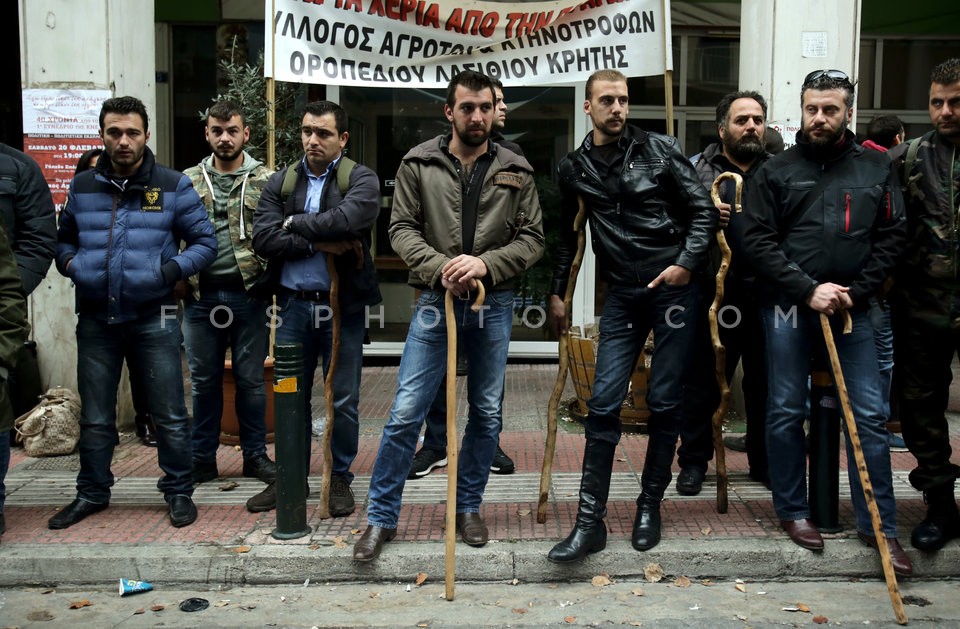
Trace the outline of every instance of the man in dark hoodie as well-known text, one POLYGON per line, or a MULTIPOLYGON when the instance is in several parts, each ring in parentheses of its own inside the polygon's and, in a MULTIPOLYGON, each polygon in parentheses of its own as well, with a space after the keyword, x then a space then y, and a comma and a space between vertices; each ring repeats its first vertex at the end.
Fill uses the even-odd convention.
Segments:
MULTIPOLYGON (((812 353, 825 350, 819 315, 829 315, 867 467, 896 573, 910 575, 913 566, 896 539, 895 502, 871 312, 877 306, 876 296, 902 249, 905 233, 903 202, 891 162, 878 152, 859 147, 848 127, 853 117, 854 85, 846 74, 838 70, 818 70, 807 75, 801 87, 802 125, 794 146, 762 164, 747 190, 744 249, 757 274, 768 369, 767 442, 774 507, 785 531, 797 545, 812 550, 823 550, 823 539, 812 521, 806 491, 806 462, 803 426, 808 395, 807 380, 812 353), (845 309, 852 316, 853 332, 843 335, 841 313, 845 309)), ((848 473, 859 539, 875 548, 877 544, 851 446, 847 438, 848 473)))
POLYGON ((134 349, 140 357, 135 366, 145 386, 150 413, 156 423, 159 465, 165 474, 158 484, 168 504, 171 523, 178 528, 193 523, 198 515, 191 498, 193 490, 190 429, 184 399, 180 349, 181 339, 174 288, 176 282, 199 272, 216 258, 217 244, 212 224, 188 176, 157 164, 147 144, 149 137, 147 111, 141 100, 128 96, 106 99, 99 114, 100 132, 108 158, 99 160, 95 169, 81 173, 72 180, 66 204, 60 216, 56 262, 59 271, 73 281, 76 289, 78 386, 82 404, 79 447, 81 468, 77 478, 77 498, 48 520, 49 529, 64 529, 107 507, 114 479, 110 466, 118 438, 116 424, 117 388, 125 356, 134 349))

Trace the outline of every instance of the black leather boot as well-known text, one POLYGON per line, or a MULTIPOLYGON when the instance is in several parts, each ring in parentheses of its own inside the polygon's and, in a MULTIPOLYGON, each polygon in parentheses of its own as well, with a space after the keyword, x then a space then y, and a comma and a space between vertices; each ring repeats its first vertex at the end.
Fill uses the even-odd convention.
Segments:
POLYGON ((616 444, 594 440, 588 440, 585 447, 577 519, 572 532, 561 542, 555 545, 548 555, 548 560, 554 563, 569 563, 582 560, 588 553, 598 552, 606 547, 607 530, 603 519, 607 513, 605 507, 608 496, 616 444))
POLYGON ((136 433, 142 444, 149 447, 157 447, 157 437, 154 422, 150 414, 137 414, 135 417, 135 427, 136 433))
POLYGON ((960 516, 954 496, 954 484, 950 484, 930 489, 924 493, 924 498, 928 506, 927 516, 914 530, 911 537, 911 542, 914 547, 923 551, 938 551, 950 540, 960 536, 960 516))
POLYGON ((631 538, 632 546, 639 551, 645 551, 654 547, 660 542, 661 533, 660 503, 672 477, 671 466, 674 458, 676 441, 671 442, 654 434, 651 434, 641 479, 642 492, 637 499, 637 511, 631 538))

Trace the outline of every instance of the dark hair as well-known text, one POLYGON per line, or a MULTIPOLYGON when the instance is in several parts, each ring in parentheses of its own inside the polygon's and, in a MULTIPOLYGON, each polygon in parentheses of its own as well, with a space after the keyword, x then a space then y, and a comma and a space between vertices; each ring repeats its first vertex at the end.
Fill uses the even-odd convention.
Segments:
POLYGON ((101 131, 104 129, 104 121, 106 114, 112 113, 124 115, 129 114, 137 114, 142 118, 145 133, 148 129, 148 117, 145 105, 141 100, 132 96, 122 96, 108 99, 103 102, 99 116, 99 127, 101 131))
POLYGON ((347 115, 344 109, 338 104, 331 101, 314 101, 309 103, 305 106, 303 115, 310 114, 318 117, 330 114, 334 116, 337 133, 341 135, 346 131, 348 122, 347 115))
POLYGON ((931 83, 937 83, 943 85, 948 85, 960 81, 960 57, 954 57, 939 64, 931 71, 931 83))
POLYGON ((844 91, 844 103, 848 109, 853 107, 854 103, 854 93, 855 83, 843 72, 839 70, 818 70, 808 74, 802 85, 801 92, 801 105, 803 100, 803 94, 809 89, 813 89, 819 91, 823 91, 835 89, 840 89, 844 91))
POLYGON ((761 107, 765 120, 767 115, 767 104, 762 95, 755 91, 738 91, 724 95, 716 106, 716 123, 723 128, 726 128, 730 109, 733 102, 742 98, 748 98, 756 101, 761 107))
POLYGON ((497 78, 491 77, 487 77, 490 78, 491 82, 494 86, 502 91, 503 89, 503 84, 501 80, 497 78))
POLYGON ((91 164, 94 158, 99 158, 104 152, 104 148, 94 148, 86 151, 79 157, 74 174, 78 174, 87 170, 93 167, 91 164))
POLYGON ((466 70, 461 72, 452 78, 447 87, 446 96, 446 105, 453 108, 455 104, 456 88, 462 86, 470 90, 479 92, 489 89, 491 93, 491 98, 495 103, 495 91, 493 81, 487 76, 481 73, 470 70, 466 70))
POLYGON ((207 121, 209 124, 209 119, 213 118, 218 120, 227 121, 234 116, 239 116, 241 119, 241 126, 246 127, 246 119, 245 114, 238 104, 234 101, 227 99, 217 101, 207 109, 207 121))
POLYGON ((625 75, 618 70, 604 69, 595 72, 588 78, 585 87, 585 99, 590 100, 592 92, 593 83, 597 81, 622 82, 626 83, 627 79, 625 75))
POLYGON ((772 154, 777 154, 783 151, 785 146, 782 134, 774 127, 768 125, 765 129, 765 151, 772 154))
POLYGON ((884 115, 875 117, 868 123, 866 132, 867 138, 877 144, 886 148, 892 148, 897 136, 905 131, 902 121, 896 115, 884 115))

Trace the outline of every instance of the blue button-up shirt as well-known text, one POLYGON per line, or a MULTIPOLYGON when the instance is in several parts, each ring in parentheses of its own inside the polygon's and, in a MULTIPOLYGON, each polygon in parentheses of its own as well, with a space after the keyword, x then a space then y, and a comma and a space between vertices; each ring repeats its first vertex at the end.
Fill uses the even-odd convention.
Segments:
MULTIPOLYGON (((326 256, 321 253, 303 259, 285 262, 282 269, 280 282, 283 287, 293 290, 320 291, 327 291, 330 287, 330 277, 326 262, 326 256)), ((302 169, 307 175, 307 192, 304 213, 313 214, 320 212, 322 208, 322 193, 330 174, 335 168, 341 158, 339 157, 329 164, 325 172, 318 176, 313 174, 309 169, 305 156, 302 162, 302 169)))

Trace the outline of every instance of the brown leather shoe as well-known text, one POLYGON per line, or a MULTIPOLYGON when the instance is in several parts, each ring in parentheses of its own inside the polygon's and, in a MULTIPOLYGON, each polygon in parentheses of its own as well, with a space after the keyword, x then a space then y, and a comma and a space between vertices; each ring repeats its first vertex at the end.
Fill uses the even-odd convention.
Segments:
POLYGON ((780 523, 785 532, 787 533, 793 542, 802 547, 811 550, 822 550, 824 546, 823 540, 818 529, 810 519, 803 519, 802 520, 788 521, 781 520, 780 523))
POLYGON ((396 537, 396 528, 385 528, 372 525, 369 525, 360 538, 356 542, 354 548, 353 557, 355 561, 363 563, 369 562, 375 559, 380 555, 383 544, 390 541, 396 537))
MULTIPOLYGON (((896 538, 887 538, 887 543, 891 558, 892 565, 897 576, 912 576, 913 572, 912 562, 906 554, 896 538)), ((864 544, 879 551, 875 537, 858 531, 857 535, 860 541, 864 544)))
POLYGON ((488 542, 489 536, 487 527, 478 513, 458 513, 456 516, 456 522, 457 528, 461 535, 462 540, 467 544, 476 547, 482 547, 488 542))

